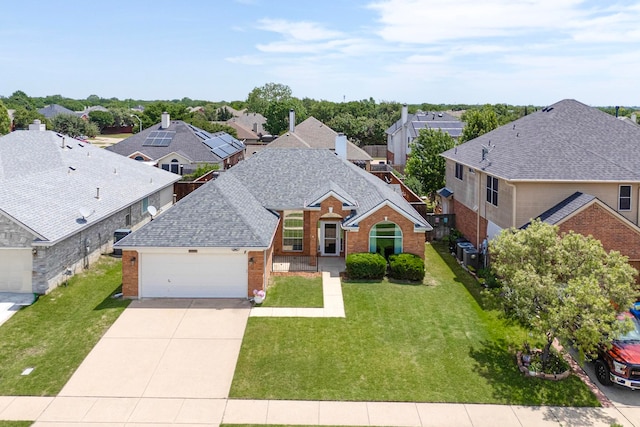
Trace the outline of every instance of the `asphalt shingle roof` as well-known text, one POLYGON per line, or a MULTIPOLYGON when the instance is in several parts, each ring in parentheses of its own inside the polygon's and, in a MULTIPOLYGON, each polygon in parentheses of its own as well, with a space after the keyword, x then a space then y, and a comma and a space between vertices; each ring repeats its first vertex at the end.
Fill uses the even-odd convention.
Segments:
POLYGON ((482 169, 489 174, 509 180, 572 181, 640 181, 640 127, 632 126, 608 114, 569 98, 526 116, 449 150, 441 154, 446 158, 473 168, 482 169), (483 162, 482 157, 483 146, 490 150, 483 162))
POLYGON ((417 226, 430 230, 430 226, 405 199, 380 179, 325 149, 279 149, 267 148, 231 168, 212 181, 179 202, 169 211, 159 216, 151 223, 119 242, 119 246, 127 247, 132 246, 266 247, 274 235, 278 221, 272 212, 286 210, 302 210, 323 191, 334 190, 355 200, 357 206, 348 222, 355 226, 361 217, 384 202, 391 203, 412 219, 417 226))
POLYGON ((91 225, 179 180, 179 176, 112 153, 66 136, 62 136, 51 131, 16 131, 0 138, 0 211, 41 237, 43 241, 53 243, 91 225), (81 221, 80 207, 93 213, 87 218, 87 224, 81 221), (100 199, 95 198, 99 187, 100 199))
MULTIPOLYGON (((595 196, 578 192, 576 192, 570 196, 549 209, 538 216, 541 221, 553 225, 557 224, 568 217, 581 208, 587 205, 597 198, 595 196)), ((521 227, 521 229, 527 228, 531 223, 529 222, 521 227)))
MULTIPOLYGON (((429 129, 440 130, 447 133, 454 138, 459 138, 465 125, 457 118, 445 112, 419 112, 417 113, 408 115, 407 120, 407 135, 412 138, 416 138, 419 134, 420 130, 425 128, 429 129)), ((394 134, 402 128, 402 120, 400 119, 386 130, 386 134, 394 134)))
POLYGON ((232 138, 238 147, 233 153, 223 157, 214 154, 211 149, 198 134, 202 135, 203 130, 179 120, 170 121, 170 126, 166 129, 161 128, 161 124, 157 124, 145 129, 141 132, 121 141, 105 149, 109 150, 124 156, 129 156, 134 153, 139 152, 154 160, 159 159, 167 155, 175 152, 181 154, 195 163, 218 163, 245 148, 243 143, 223 132, 217 132, 210 135, 214 138, 219 138, 221 134, 226 138, 232 138), (154 146, 144 145, 147 138, 151 133, 158 131, 176 132, 168 146, 154 146))
POLYGON ((47 118, 50 119, 58 115, 62 114, 73 115, 77 115, 77 113, 67 108, 57 104, 52 104, 43 108, 36 110, 41 114, 47 118))

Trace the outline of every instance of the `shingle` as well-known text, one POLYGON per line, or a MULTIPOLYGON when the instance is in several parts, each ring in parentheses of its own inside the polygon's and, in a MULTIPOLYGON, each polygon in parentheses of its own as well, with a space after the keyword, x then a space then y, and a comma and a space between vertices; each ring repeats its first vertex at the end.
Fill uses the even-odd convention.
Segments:
POLYGON ((62 137, 51 131, 16 131, 0 138, 0 211, 42 236, 45 241, 54 242, 78 231, 154 193, 178 180, 179 176, 103 150, 69 137, 62 137), (79 222, 81 207, 93 212, 86 223, 79 222), (95 198, 99 187, 100 199, 95 198))
POLYGON ((43 108, 36 110, 45 117, 49 119, 61 114, 76 115, 75 112, 60 105, 56 104, 52 104, 43 108))
POLYGON ((577 181, 640 181, 640 127, 631 126, 606 113, 573 100, 563 100, 544 109, 528 115, 441 154, 446 158, 473 168, 480 168, 489 174, 510 180, 577 181), (482 160, 482 146, 491 148, 486 160, 482 160))
MULTIPOLYGON (((576 192, 538 216, 539 219, 543 222, 554 225, 557 224, 578 210, 592 202, 596 197, 592 195, 586 194, 580 192, 576 192)), ((530 224, 530 222, 522 226, 521 229, 527 228, 530 224)))

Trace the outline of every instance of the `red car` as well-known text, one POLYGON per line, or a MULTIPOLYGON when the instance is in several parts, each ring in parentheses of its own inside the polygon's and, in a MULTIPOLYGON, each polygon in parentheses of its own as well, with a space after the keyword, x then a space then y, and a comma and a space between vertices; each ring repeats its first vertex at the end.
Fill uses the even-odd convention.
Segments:
POLYGON ((609 386, 613 384, 617 384, 629 388, 633 390, 640 389, 640 320, 629 313, 625 315, 632 320, 634 325, 634 329, 627 333, 612 341, 611 346, 607 351, 603 351, 595 362, 595 373, 598 380, 602 385, 609 386))

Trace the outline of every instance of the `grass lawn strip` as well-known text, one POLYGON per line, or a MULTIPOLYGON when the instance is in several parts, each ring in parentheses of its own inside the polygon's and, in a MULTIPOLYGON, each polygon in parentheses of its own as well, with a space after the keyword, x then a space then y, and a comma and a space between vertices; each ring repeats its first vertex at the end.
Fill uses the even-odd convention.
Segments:
POLYGON ((574 406, 598 406, 598 400, 575 375, 562 383, 526 378, 519 373, 514 361, 514 350, 527 337, 525 332, 503 320, 498 311, 484 310, 461 281, 473 280, 465 271, 454 265, 453 271, 445 261, 450 256, 443 247, 439 253, 432 245, 426 245, 427 285, 405 285, 388 283, 342 283, 347 319, 267 318, 250 318, 247 327, 230 395, 231 398, 313 400, 436 402, 574 406))
POLYGON ((91 269, 70 279, 68 285, 56 288, 48 294, 40 297, 33 305, 23 308, 0 327, 0 395, 54 396, 59 392, 86 356, 129 303, 129 300, 118 300, 110 297, 121 288, 121 267, 120 260, 104 256, 91 269), (30 375, 22 376, 23 370, 30 367, 35 368, 30 375))
POLYGON ((0 421, 0 427, 28 427, 32 425, 34 421, 0 421))
POLYGON ((275 276, 272 284, 267 290, 267 297, 261 305, 263 307, 295 307, 312 308, 323 307, 323 286, 321 277, 313 278, 307 278, 299 276, 275 276))

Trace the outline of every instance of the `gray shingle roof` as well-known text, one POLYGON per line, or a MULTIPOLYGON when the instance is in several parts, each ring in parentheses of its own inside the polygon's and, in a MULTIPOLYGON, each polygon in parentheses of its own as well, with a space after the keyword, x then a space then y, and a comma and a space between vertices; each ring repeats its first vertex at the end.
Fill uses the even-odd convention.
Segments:
POLYGON ((632 126, 608 114, 574 100, 563 100, 544 109, 528 115, 441 154, 446 158, 473 168, 482 169, 489 174, 509 180, 574 181, 640 181, 640 127, 632 126), (482 149, 490 144, 491 148, 486 160, 482 162, 482 149))
POLYGON ((225 172, 216 181, 211 181, 176 204, 173 208, 119 242, 117 246, 130 247, 148 246, 157 247, 223 247, 227 248, 240 247, 246 248, 255 247, 268 248, 278 222, 277 215, 264 208, 251 194, 245 186, 232 174, 225 172))
MULTIPOLYGON (((407 120, 407 135, 412 138, 416 138, 419 134, 420 130, 425 128, 437 130, 439 129, 457 139, 461 134, 465 124, 457 118, 445 112, 419 112, 417 113, 408 115, 407 120)), ((394 134, 402 128, 402 120, 400 119, 386 130, 386 134, 394 134)))
POLYGON ((0 138, 0 211, 40 236, 44 241, 53 243, 80 230, 172 184, 181 177, 115 154, 69 137, 64 137, 64 148, 62 148, 63 137, 51 131, 16 131, 0 138), (93 212, 86 223, 79 222, 80 217, 79 208, 85 208, 93 212), (95 198, 100 187, 100 200, 95 198))
POLYGON ((325 149, 279 149, 267 148, 221 174, 217 180, 212 181, 179 202, 172 209, 117 244, 123 247, 149 246, 184 247, 266 247, 274 235, 278 220, 272 212, 286 210, 303 210, 320 192, 332 189, 354 199, 357 205, 348 223, 356 226, 359 218, 386 202, 391 203, 413 220, 417 226, 430 230, 430 226, 405 199, 380 179, 325 149))
MULTIPOLYGON (((296 138, 290 139, 291 133, 287 132, 270 143, 271 147, 303 148, 303 147, 328 149, 335 150, 335 140, 338 133, 312 116, 295 126, 293 134, 296 138)), ((351 161, 371 161, 372 159, 370 155, 350 141, 347 141, 347 159, 351 161)))
POLYGON ((36 110, 45 117, 49 119, 61 114, 77 115, 75 112, 60 105, 56 104, 52 104, 43 108, 36 110))
MULTIPOLYGON (((571 215, 578 210, 596 200, 597 197, 579 192, 576 192, 570 196, 549 209, 538 216, 539 219, 543 222, 554 225, 559 223, 563 220, 571 215)), ((530 221, 521 227, 522 230, 526 228, 530 225, 530 221)))
POLYGON ((154 160, 161 158, 172 153, 179 153, 189 159, 194 163, 218 163, 245 148, 243 143, 223 132, 217 132, 213 134, 209 134, 201 129, 179 120, 170 121, 170 126, 166 129, 162 129, 160 124, 154 125, 105 149, 125 156, 129 156, 134 153, 139 152, 144 154, 154 160), (214 154, 209 146, 203 142, 203 138, 199 136, 204 134, 216 138, 223 134, 225 138, 229 138, 233 139, 238 147, 230 154, 224 157, 214 154), (164 130, 175 133, 170 143, 166 146, 153 146, 145 145, 146 138, 153 132, 164 130))

